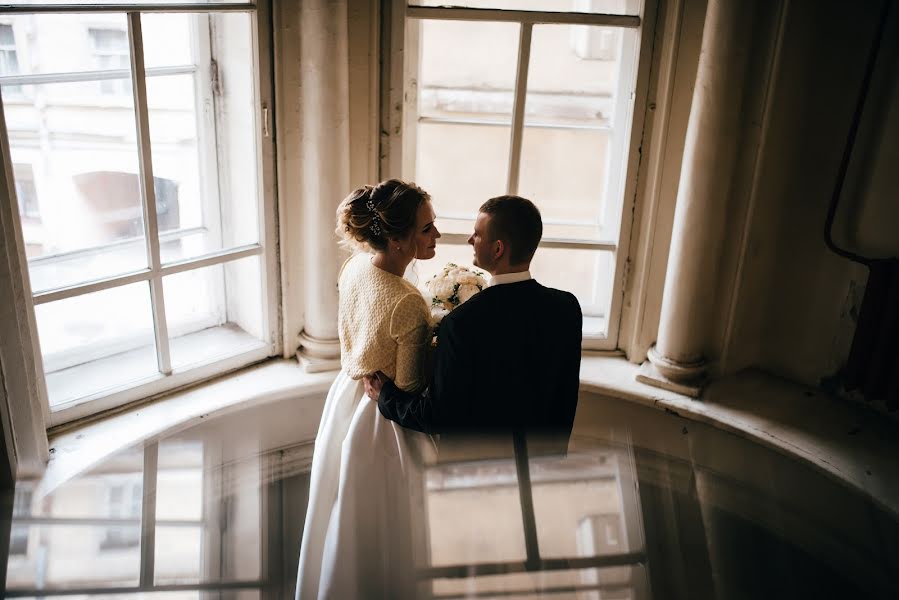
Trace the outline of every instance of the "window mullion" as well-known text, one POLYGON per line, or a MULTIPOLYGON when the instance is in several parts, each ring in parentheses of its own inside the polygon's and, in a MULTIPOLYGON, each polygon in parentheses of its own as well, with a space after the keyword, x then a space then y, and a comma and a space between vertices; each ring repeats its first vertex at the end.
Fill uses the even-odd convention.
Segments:
POLYGON ((533 25, 529 23, 521 23, 520 31, 519 49, 513 110, 507 189, 507 194, 516 195, 518 191, 523 125, 530 54, 531 38, 533 25))
POLYGON ((171 374, 171 360, 161 273, 160 249, 150 140, 149 117, 140 14, 132 11, 128 16, 129 37, 131 60, 133 92, 134 97, 140 171, 141 196, 145 234, 147 242, 149 268, 151 273, 150 286, 158 368, 165 375, 171 374))

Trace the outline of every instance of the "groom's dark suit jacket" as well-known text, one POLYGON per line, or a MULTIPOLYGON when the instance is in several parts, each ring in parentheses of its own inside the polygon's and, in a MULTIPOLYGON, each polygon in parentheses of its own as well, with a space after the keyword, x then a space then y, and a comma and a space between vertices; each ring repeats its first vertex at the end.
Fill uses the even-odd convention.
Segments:
POLYGON ((494 432, 521 430, 570 432, 577 404, 582 330, 582 313, 577 299, 570 293, 546 287, 533 280, 488 287, 454 310, 444 318, 439 329, 433 383, 423 394, 410 394, 398 389, 392 382, 386 382, 377 401, 382 415, 405 427, 428 433, 455 432, 494 432))

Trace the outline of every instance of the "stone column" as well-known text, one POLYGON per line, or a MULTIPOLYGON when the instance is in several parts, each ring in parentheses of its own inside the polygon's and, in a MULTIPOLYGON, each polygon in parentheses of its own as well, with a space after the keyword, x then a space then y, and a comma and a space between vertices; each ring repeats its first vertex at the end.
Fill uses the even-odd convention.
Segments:
POLYGON ((337 205, 350 190, 350 100, 348 54, 347 1, 311 0, 298 3, 299 27, 292 33, 299 37, 301 68, 299 75, 300 152, 295 168, 300 170, 300 195, 302 222, 296 230, 285 234, 302 236, 302 277, 303 329, 299 335, 297 357, 308 372, 338 369, 340 353, 337 328, 337 279, 342 257, 338 251, 335 233, 337 205))
POLYGON ((665 282, 657 343, 648 351, 649 362, 645 363, 637 377, 639 381, 698 397, 707 370, 712 333, 715 328, 714 315, 719 314, 719 266, 724 247, 724 232, 742 120, 742 100, 751 35, 752 3, 735 0, 709 0, 686 138, 665 282))

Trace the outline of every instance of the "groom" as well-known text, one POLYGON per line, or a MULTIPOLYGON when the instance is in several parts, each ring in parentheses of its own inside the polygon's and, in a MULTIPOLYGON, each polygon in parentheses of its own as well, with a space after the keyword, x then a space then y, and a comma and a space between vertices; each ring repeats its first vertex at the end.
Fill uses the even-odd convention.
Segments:
POLYGON ((474 265, 492 274, 488 287, 446 315, 439 328, 432 387, 420 394, 405 393, 380 373, 364 379, 369 398, 377 398, 381 414, 402 426, 427 433, 458 432, 496 432, 516 430, 570 433, 577 404, 581 352, 582 316, 578 301, 572 293, 545 287, 532 278, 528 268, 543 233, 540 212, 531 201, 517 196, 499 196, 482 204, 469 243, 474 249, 474 265))

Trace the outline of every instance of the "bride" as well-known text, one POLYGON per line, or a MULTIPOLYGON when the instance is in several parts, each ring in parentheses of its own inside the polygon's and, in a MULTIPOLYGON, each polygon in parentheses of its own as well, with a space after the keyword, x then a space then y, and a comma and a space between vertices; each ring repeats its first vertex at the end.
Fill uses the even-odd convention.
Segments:
POLYGON ((380 415, 376 401, 366 397, 362 377, 381 370, 405 391, 418 391, 428 384, 424 366, 430 331, 430 309, 420 292, 402 276, 413 259, 433 259, 438 233, 429 195, 417 186, 395 179, 357 189, 343 200, 337 211, 337 233, 344 243, 360 251, 344 263, 339 278, 339 332, 342 368, 330 389, 315 443, 309 498, 301 546, 296 597, 303 600, 322 598, 415 598, 414 557, 424 532, 414 525, 414 481, 419 475, 419 448, 428 436, 404 429, 380 415))

